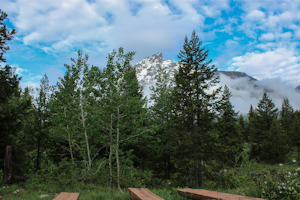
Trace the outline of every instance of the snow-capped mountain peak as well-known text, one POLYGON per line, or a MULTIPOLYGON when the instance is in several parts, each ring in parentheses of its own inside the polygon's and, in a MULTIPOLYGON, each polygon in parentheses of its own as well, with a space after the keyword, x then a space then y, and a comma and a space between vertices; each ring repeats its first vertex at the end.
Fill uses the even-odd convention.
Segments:
MULTIPOLYGON (((244 114, 248 112, 250 105, 254 106, 258 103, 262 96, 263 92, 267 92, 270 97, 274 102, 279 109, 284 97, 288 97, 292 105, 294 105, 296 109, 300 109, 299 97, 299 93, 295 92, 295 89, 290 87, 284 83, 276 79, 267 79, 259 81, 249 76, 245 73, 237 71, 217 71, 216 75, 220 75, 220 82, 217 87, 222 86, 226 84, 229 88, 232 94, 232 98, 231 99, 236 110, 244 114)), ((174 69, 179 69, 179 63, 173 63, 171 59, 165 61, 161 52, 148 57, 143 59, 134 65, 137 73, 136 75, 140 85, 144 86, 144 96, 150 97, 150 87, 155 85, 156 81, 155 77, 157 74, 157 70, 161 67, 170 77, 172 80, 174 77, 174 69)), ((300 86, 296 87, 296 91, 300 91, 300 86)))
POLYGON ((172 77, 174 76, 174 68, 178 68, 178 63, 174 63, 173 64, 172 59, 166 60, 165 61, 161 52, 148 57, 143 59, 139 62, 134 65, 135 68, 137 73, 137 78, 140 84, 144 86, 151 84, 156 81, 155 80, 155 76, 157 75, 157 70, 160 66, 164 69, 165 69, 168 74, 172 77))

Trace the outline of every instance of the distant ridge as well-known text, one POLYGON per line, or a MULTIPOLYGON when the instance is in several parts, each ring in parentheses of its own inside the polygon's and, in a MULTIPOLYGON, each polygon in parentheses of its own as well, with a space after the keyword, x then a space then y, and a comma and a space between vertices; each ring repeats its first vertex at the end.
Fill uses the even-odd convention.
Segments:
MULTIPOLYGON (((174 63, 172 59, 166 60, 163 57, 162 51, 158 53, 153 55, 149 57, 143 59, 134 65, 135 70, 136 68, 137 78, 138 80, 140 85, 144 86, 144 88, 148 87, 151 85, 155 84, 156 81, 155 77, 158 73, 157 72, 158 68, 160 67, 165 70, 165 71, 169 76, 170 78, 174 78, 174 70, 179 68, 179 64, 178 62, 174 63)), ((215 76, 222 74, 232 79, 246 78, 249 82, 249 86, 255 89, 256 90, 261 90, 261 88, 264 92, 271 93, 276 93, 275 89, 266 88, 258 85, 260 81, 250 76, 243 72, 235 71, 216 71, 215 76)), ((242 91, 246 91, 250 88, 245 88, 242 83, 242 85, 234 86, 235 89, 242 91)), ((295 91, 300 93, 300 85, 295 88, 295 91)), ((251 95, 254 97, 256 95, 251 95)))
POLYGON ((300 93, 300 85, 299 85, 295 88, 296 92, 300 93))
POLYGON ((231 79, 235 79, 239 78, 248 77, 249 79, 249 81, 256 81, 258 80, 250 76, 243 72, 233 71, 217 71, 217 73, 215 74, 219 75, 221 73, 225 75, 230 77, 231 79))

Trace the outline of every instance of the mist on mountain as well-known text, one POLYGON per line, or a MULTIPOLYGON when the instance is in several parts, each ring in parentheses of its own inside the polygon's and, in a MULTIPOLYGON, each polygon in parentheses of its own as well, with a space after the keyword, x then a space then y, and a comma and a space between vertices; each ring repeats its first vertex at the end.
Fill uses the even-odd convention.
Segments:
MULTIPOLYGON (((264 92, 266 92, 277 108, 280 110, 282 105, 283 100, 286 96, 288 98, 294 110, 300 110, 300 92, 295 92, 298 90, 300 91, 300 86, 294 88, 287 83, 283 81, 279 78, 270 78, 259 80, 257 80, 250 76, 245 73, 236 71, 219 71, 215 74, 220 76, 220 83, 214 87, 210 88, 210 92, 211 92, 220 86, 225 86, 225 83, 229 88, 232 95, 230 100, 234 107, 235 111, 239 111, 239 114, 246 115, 249 111, 251 103, 254 109, 262 98, 264 92)), ((161 52, 150 57, 144 59, 134 65, 137 71, 137 75, 139 82, 144 88, 144 96, 147 96, 148 101, 150 98, 150 87, 155 85, 156 81, 155 76, 157 73, 157 69, 161 66, 170 76, 172 79, 174 76, 174 69, 178 69, 180 63, 173 63, 171 59, 169 60, 164 60, 161 52)), ((149 101, 148 106, 154 105, 152 101, 149 101)))

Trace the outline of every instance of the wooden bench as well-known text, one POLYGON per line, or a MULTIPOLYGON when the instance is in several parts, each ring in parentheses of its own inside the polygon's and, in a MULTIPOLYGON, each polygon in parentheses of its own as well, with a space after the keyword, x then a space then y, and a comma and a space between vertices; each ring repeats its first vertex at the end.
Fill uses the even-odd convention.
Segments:
POLYGON ((61 192, 58 196, 53 199, 54 200, 77 200, 80 194, 81 193, 73 193, 61 192))
POLYGON ((187 197, 194 200, 206 200, 210 199, 227 200, 263 200, 260 198, 249 197, 237 195, 225 193, 217 192, 208 190, 200 189, 192 189, 188 188, 186 189, 179 189, 177 190, 178 194, 182 196, 187 197))
POLYGON ((155 194, 151 192, 146 188, 128 188, 130 194, 130 198, 134 200, 165 200, 155 194))

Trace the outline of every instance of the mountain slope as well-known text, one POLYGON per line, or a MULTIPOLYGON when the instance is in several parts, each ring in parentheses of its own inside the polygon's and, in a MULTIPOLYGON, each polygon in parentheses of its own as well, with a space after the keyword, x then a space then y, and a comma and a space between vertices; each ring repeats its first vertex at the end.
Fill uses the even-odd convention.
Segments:
MULTIPOLYGON (((278 79, 265 79, 260 81, 250 76, 243 72, 233 71, 217 71, 216 74, 220 76, 220 82, 218 86, 222 86, 227 85, 232 93, 231 100, 237 111, 241 111, 242 115, 248 112, 251 104, 255 107, 261 98, 264 92, 267 92, 269 96, 273 101, 278 108, 281 108, 281 104, 284 97, 288 97, 292 105, 294 104, 295 109, 300 109, 300 103, 298 100, 300 97, 300 85, 294 89, 282 82, 278 79)), ((137 72, 137 78, 140 85, 144 86, 144 95, 150 98, 150 86, 155 86, 156 81, 155 77, 157 74, 157 70, 160 66, 169 74, 170 78, 174 78, 174 70, 179 68, 179 63, 173 63, 171 59, 165 61, 161 52, 155 55, 143 59, 134 65, 137 72)))

